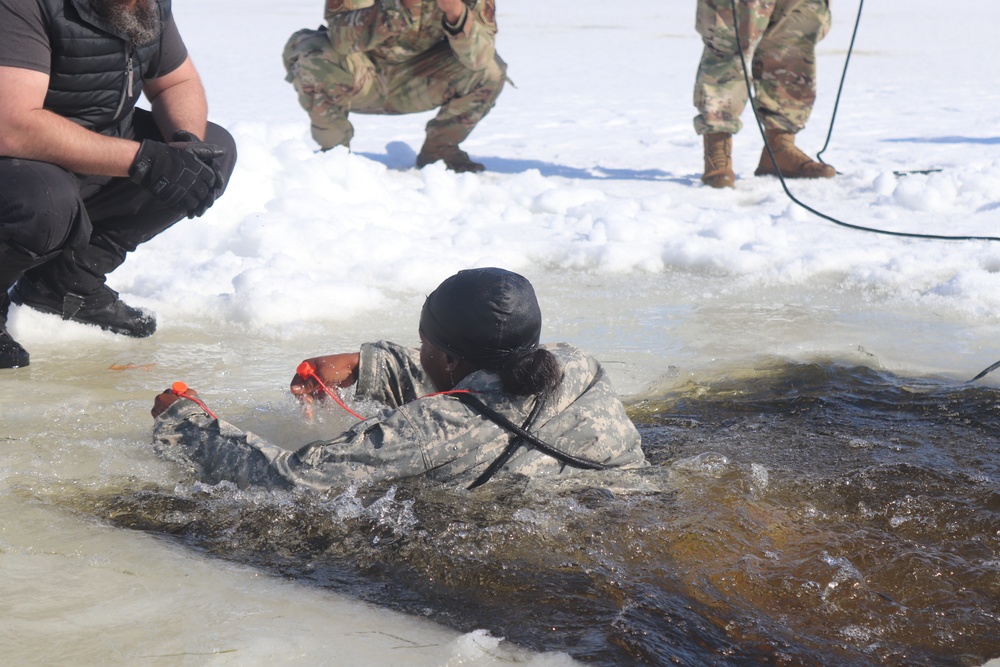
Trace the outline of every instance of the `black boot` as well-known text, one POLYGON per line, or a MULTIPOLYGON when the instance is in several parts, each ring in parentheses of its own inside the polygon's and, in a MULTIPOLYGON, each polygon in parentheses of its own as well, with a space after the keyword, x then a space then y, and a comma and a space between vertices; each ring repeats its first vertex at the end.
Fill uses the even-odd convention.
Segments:
POLYGON ((0 369, 9 369, 29 366, 29 353, 8 334, 6 324, 10 300, 5 290, 0 296, 0 369))
POLYGON ((0 242, 0 369, 7 369, 29 366, 29 354, 23 347, 12 338, 7 330, 7 318, 11 301, 7 291, 24 272, 45 261, 49 257, 39 257, 19 248, 15 248, 7 242, 0 242))
POLYGON ((28 306, 42 312, 59 315, 65 320, 70 320, 86 324, 92 324, 114 333, 140 338, 152 335, 157 327, 155 317, 130 306, 119 299, 117 293, 104 285, 96 293, 85 296, 73 294, 57 295, 44 286, 22 277, 10 290, 10 298, 15 304, 28 306))

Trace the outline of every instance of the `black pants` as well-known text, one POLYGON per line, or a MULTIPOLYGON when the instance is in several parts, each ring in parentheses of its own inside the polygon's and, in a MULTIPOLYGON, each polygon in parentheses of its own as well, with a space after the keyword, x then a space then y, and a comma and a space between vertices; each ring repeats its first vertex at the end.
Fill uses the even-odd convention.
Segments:
MULTIPOLYGON (((83 296, 94 294, 103 287, 106 275, 122 264, 127 254, 186 216, 186 211, 161 206, 148 192, 124 178, 81 176, 49 163, 13 158, 0 158, 0 290, 5 291, 23 274, 60 295, 71 293, 83 296)), ((205 140, 228 149, 218 163, 228 183, 236 161, 236 142, 224 128, 209 122, 205 140)), ((130 138, 140 141, 146 139, 163 140, 148 111, 137 109, 134 114, 130 138)))

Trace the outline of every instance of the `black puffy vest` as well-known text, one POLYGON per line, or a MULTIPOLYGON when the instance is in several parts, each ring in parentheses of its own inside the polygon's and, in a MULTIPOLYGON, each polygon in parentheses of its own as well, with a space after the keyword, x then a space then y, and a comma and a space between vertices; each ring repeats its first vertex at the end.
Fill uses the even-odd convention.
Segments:
MULTIPOLYGON (((48 14, 52 56, 49 87, 44 104, 45 108, 78 124, 104 134, 121 136, 128 131, 134 106, 141 93, 143 79, 156 77, 159 66, 160 38, 143 45, 134 45, 128 37, 115 32, 107 22, 93 12, 89 0, 42 0, 42 6, 48 14)), ((165 23, 171 12, 170 0, 157 0, 161 23, 165 23)))

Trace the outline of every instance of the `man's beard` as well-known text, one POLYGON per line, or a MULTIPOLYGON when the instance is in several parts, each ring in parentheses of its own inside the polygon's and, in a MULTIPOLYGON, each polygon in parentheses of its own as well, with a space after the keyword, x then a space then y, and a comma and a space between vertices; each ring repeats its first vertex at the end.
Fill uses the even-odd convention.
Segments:
POLYGON ((158 9, 155 0, 140 0, 131 8, 132 0, 91 0, 91 5, 97 14, 108 21, 117 32, 129 36, 134 44, 146 44, 157 38, 160 33, 160 19, 158 9))

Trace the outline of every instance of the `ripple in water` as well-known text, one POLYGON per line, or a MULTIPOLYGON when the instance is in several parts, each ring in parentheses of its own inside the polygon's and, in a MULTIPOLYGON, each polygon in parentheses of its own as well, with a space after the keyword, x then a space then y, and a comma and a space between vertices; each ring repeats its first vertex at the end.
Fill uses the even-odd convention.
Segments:
POLYGON ((520 478, 497 479, 473 493, 414 480, 383 488, 352 488, 339 493, 267 492, 189 482, 174 488, 109 488, 57 494, 55 501, 75 506, 119 526, 165 533, 213 556, 239 561, 469 631, 481 628, 532 649, 564 652, 595 665, 980 665, 1000 655, 1000 392, 994 389, 908 381, 863 367, 773 364, 746 377, 686 387, 630 407, 654 466, 638 473, 590 474, 553 485, 520 478))

